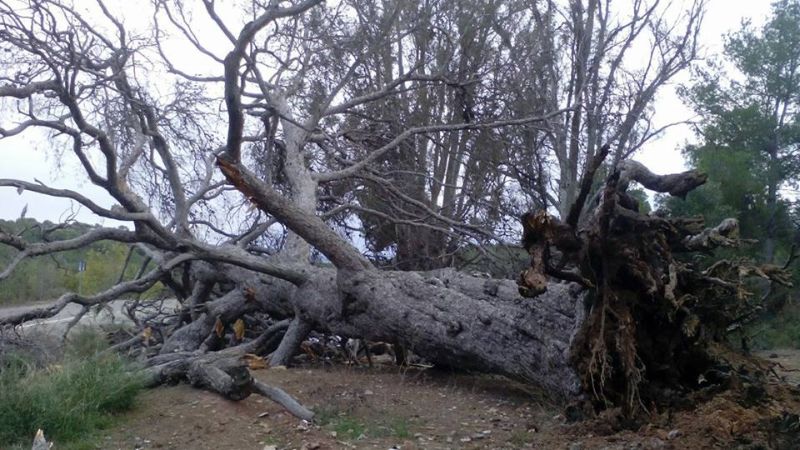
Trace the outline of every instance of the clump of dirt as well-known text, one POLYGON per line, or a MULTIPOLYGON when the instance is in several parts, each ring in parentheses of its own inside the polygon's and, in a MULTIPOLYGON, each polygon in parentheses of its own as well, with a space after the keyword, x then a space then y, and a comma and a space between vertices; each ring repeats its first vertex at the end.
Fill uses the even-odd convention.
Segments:
MULTIPOLYGON (((607 410, 598 418, 584 422, 579 427, 582 433, 602 435, 606 442, 626 441, 634 436, 642 442, 649 443, 652 448, 723 448, 746 449, 797 449, 800 443, 800 389, 781 382, 775 382, 764 385, 726 390, 704 398, 709 393, 699 392, 690 401, 694 406, 689 408, 652 411, 647 422, 635 431, 623 429, 627 427, 619 410, 607 410)), ((602 441, 591 440, 593 445, 585 448, 603 448, 602 441)))
POLYGON ((796 449, 799 436, 800 389, 777 381, 767 383, 763 391, 730 390, 701 401, 695 408, 680 410, 652 411, 649 423, 634 431, 621 426, 619 411, 608 411, 594 419, 572 422, 563 405, 535 388, 493 376, 457 374, 424 369, 403 369, 388 365, 379 365, 371 369, 363 367, 314 365, 295 369, 274 369, 253 371, 258 379, 282 388, 316 411, 318 419, 312 424, 299 421, 268 400, 252 396, 240 402, 229 402, 214 394, 199 391, 183 385, 157 388, 144 394, 137 410, 122 418, 121 425, 107 434, 100 443, 101 448, 237 449, 337 449, 341 448, 412 449, 510 449, 523 448, 606 449, 763 448, 796 449))

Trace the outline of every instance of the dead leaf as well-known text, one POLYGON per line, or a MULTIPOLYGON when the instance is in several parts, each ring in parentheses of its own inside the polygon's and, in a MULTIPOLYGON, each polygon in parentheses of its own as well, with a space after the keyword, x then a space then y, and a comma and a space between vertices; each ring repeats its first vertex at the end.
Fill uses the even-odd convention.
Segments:
POLYGON ((244 337, 245 333, 245 325, 244 321, 240 318, 238 319, 237 319, 233 326, 234 332, 235 337, 237 341, 242 341, 244 337))
POLYGON ((149 326, 145 328, 144 328, 141 334, 143 342, 147 346, 152 338, 152 336, 153 332, 151 327, 149 326))
POLYGON ((224 326, 220 318, 221 317, 217 317, 214 328, 216 335, 221 338, 224 336, 224 326))
POLYGON ((257 355, 248 353, 243 356, 243 358, 247 364, 250 369, 253 370, 266 369, 268 366, 265 360, 261 357, 257 355))

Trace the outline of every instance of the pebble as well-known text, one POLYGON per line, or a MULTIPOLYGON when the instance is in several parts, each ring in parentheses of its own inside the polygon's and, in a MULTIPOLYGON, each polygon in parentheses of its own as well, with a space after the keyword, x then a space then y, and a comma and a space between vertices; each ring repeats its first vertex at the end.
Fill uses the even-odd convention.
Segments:
POLYGON ((667 434, 667 439, 670 440, 676 439, 682 435, 682 433, 680 430, 676 429, 672 430, 667 434))

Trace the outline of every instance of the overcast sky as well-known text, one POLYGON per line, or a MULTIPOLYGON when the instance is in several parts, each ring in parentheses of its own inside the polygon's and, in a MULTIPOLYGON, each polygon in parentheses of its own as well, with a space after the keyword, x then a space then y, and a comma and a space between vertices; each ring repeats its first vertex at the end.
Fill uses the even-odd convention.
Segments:
MULTIPOLYGON (((102 190, 92 185, 78 171, 76 162, 68 155, 59 162, 58 158, 50 152, 41 138, 31 133, 0 140, 0 178, 11 178, 29 181, 39 180, 52 187, 78 190, 102 205, 111 205, 111 198, 102 190)), ((701 35, 705 53, 709 55, 719 54, 722 50, 723 36, 728 32, 738 30, 743 19, 750 18, 756 24, 762 24, 769 13, 771 1, 766 0, 710 0, 701 35)), ((20 196, 14 188, 0 188, 0 219, 16 219, 27 204, 27 216, 42 220, 56 221, 78 205, 24 191, 20 196)), ((657 173, 670 173, 685 170, 685 165, 679 149, 687 142, 692 142, 694 137, 690 126, 679 126, 668 129, 660 139, 647 145, 636 157, 657 173)), ((693 112, 685 107, 675 93, 676 84, 688 81, 688 74, 683 74, 673 84, 662 89, 655 104, 657 126, 691 118, 693 112)), ((77 218, 82 222, 112 225, 109 221, 105 221, 82 209, 77 218)))

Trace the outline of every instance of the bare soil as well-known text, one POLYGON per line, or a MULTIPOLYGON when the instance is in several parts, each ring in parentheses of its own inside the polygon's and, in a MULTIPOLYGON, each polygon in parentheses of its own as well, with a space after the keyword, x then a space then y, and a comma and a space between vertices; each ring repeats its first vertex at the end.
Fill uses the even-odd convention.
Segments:
MULTIPOLYGON (((681 411, 654 412, 650 423, 634 431, 621 429, 612 411, 598 418, 567 424, 563 406, 535 388, 492 376, 445 373, 437 370, 405 369, 379 364, 375 368, 315 365, 303 368, 258 370, 253 374, 262 381, 281 387, 315 410, 318 423, 309 424, 296 419, 268 400, 254 396, 237 403, 183 385, 158 388, 144 393, 136 410, 123 417, 118 427, 107 432, 97 447, 107 449, 155 448, 174 449, 337 449, 344 448, 385 449, 508 449, 525 448, 558 449, 605 449, 800 448, 800 430, 794 430, 796 414, 800 414, 800 389, 775 379, 756 399, 746 399, 740 394, 724 393, 694 408, 681 411)), ((786 361, 800 368, 800 352, 794 352, 786 361)))

